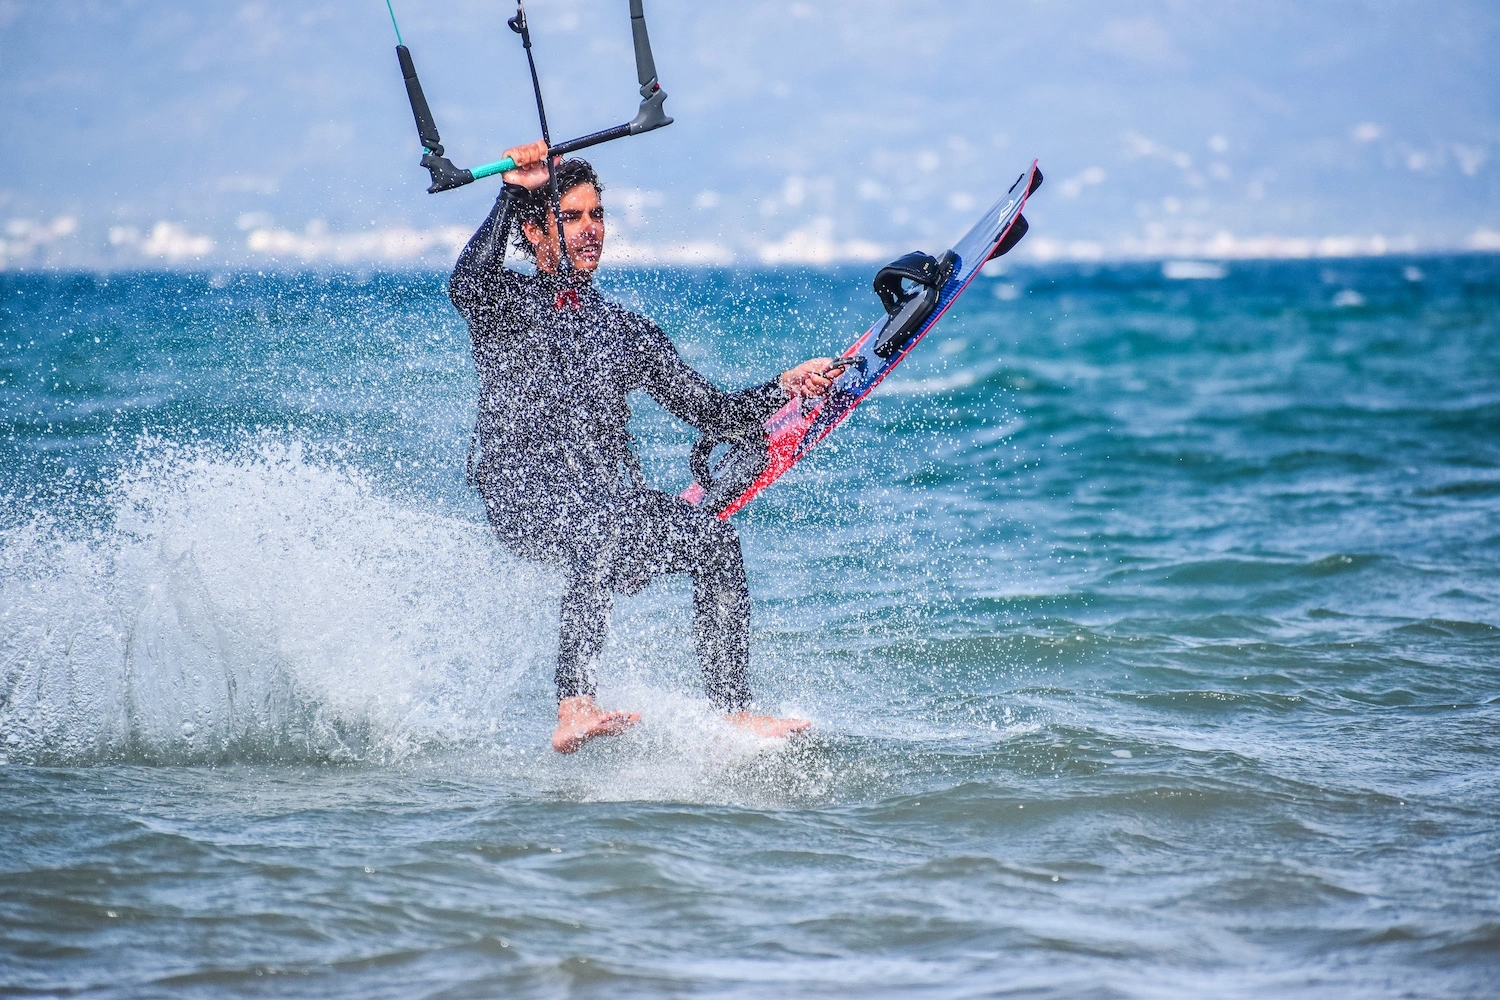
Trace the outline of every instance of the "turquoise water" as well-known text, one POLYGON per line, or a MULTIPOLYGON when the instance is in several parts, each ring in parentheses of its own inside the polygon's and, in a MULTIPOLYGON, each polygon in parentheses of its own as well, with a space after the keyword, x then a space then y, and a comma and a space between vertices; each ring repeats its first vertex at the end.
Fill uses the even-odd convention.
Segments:
MULTIPOLYGON (((547 751, 558 580, 499 551, 461 477, 475 388, 464 328, 443 297, 444 275, 0 275, 0 993, 45 996, 536 997, 569 996, 1492 997, 1500 960, 1500 257, 1230 264, 1221 279, 1167 280, 1160 265, 1021 267, 981 279, 929 339, 825 445, 739 516, 756 608, 752 673, 761 707, 815 719, 813 739, 775 747, 726 729, 699 695, 682 580, 621 601, 601 669, 603 701, 645 713, 639 730, 566 759, 547 751)), ((876 308, 863 270, 823 272, 625 272, 605 279, 616 296, 660 319, 691 361, 726 385, 741 385, 846 342, 876 308)), ((642 400, 636 426, 649 475, 666 489, 685 486, 689 433, 642 400)))

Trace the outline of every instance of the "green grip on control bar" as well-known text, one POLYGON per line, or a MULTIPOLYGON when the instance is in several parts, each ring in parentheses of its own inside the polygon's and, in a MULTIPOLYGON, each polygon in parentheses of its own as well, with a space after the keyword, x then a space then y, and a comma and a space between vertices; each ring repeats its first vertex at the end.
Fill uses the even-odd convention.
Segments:
POLYGON ((472 177, 476 180, 496 174, 514 170, 518 167, 513 158, 507 157, 502 160, 471 168, 472 177))

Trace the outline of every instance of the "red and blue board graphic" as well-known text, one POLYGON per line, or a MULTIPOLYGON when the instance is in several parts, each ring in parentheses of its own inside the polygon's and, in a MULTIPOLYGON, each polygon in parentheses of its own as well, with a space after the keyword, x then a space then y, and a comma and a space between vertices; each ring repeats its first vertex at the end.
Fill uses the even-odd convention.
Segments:
MULTIPOLYGON (((768 460, 764 469, 746 489, 717 515, 726 520, 792 467, 825 437, 902 361, 966 289, 986 261, 1010 249, 1026 228, 1021 213, 1030 194, 1040 185, 1041 175, 1035 160, 1008 191, 952 248, 958 259, 932 311, 905 344, 885 359, 874 352, 875 335, 885 322, 877 321, 840 356, 852 360, 825 397, 809 401, 796 396, 763 423, 768 445, 768 460)), ((706 493, 697 481, 680 495, 691 504, 700 504, 706 493)))

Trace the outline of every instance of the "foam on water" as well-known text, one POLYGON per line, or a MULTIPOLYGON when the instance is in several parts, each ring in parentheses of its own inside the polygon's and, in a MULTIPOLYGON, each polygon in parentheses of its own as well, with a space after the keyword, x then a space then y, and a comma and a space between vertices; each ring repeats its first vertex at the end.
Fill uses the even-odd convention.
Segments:
POLYGON ((114 479, 89 526, 41 513, 0 533, 0 727, 8 757, 17 761, 110 760, 208 762, 229 758, 350 759, 399 757, 414 748, 463 740, 502 726, 519 676, 554 650, 555 585, 545 572, 503 556, 483 526, 377 496, 360 474, 303 446, 262 437, 233 449, 146 443, 136 462, 114 479))

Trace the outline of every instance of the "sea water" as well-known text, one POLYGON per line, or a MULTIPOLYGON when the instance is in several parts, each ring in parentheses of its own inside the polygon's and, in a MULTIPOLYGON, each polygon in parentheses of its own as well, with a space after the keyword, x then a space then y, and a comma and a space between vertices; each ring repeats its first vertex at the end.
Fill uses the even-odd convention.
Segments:
MULTIPOLYGON (((781 746, 732 731, 705 703, 691 647, 688 582, 670 578, 619 602, 599 671, 604 703, 643 712, 639 729, 564 758, 548 750, 560 579, 501 550, 462 474, 477 388, 464 329, 437 274, 0 274, 0 994, 116 997, 1482 997, 1500 993, 1500 257, 1273 263, 1014 266, 980 278, 946 320, 826 443, 737 517, 755 601, 752 676, 760 709, 813 719, 812 737, 781 746)), ((692 363, 725 386, 749 386, 806 357, 838 352, 878 312, 865 269, 826 271, 613 271, 600 277, 609 294, 657 319, 692 363)), ((633 427, 652 482, 679 491, 693 434, 641 398, 633 427)))

